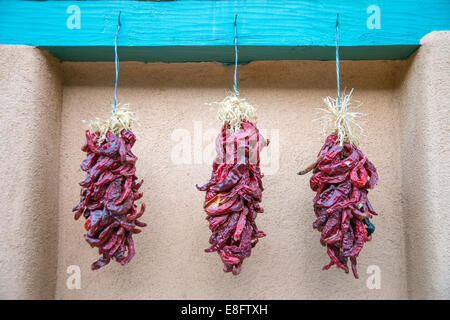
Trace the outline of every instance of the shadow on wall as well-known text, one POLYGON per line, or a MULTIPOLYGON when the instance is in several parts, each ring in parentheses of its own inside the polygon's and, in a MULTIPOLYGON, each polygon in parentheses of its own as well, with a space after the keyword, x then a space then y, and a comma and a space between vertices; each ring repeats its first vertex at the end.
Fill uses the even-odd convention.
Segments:
MULTIPOLYGON (((234 68, 218 63, 157 63, 123 62, 120 66, 119 81, 122 87, 147 88, 151 87, 166 88, 222 88, 232 90, 234 68)), ((250 63, 244 66, 238 66, 238 82, 240 90, 255 88, 286 89, 316 88, 320 79, 320 88, 334 90, 336 86, 335 62, 331 61, 260 61, 250 63)), ((397 78, 407 61, 341 61, 341 83, 349 88, 358 88, 362 89, 379 88, 391 89, 397 82, 397 78)), ((105 62, 85 63, 63 62, 64 86, 113 86, 115 74, 114 64, 105 62)))

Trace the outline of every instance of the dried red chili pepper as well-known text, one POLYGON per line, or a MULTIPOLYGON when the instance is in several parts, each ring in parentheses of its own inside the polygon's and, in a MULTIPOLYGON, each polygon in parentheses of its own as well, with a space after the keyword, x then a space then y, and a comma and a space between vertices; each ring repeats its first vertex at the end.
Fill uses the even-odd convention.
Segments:
POLYGON ((217 155, 214 162, 210 181, 201 187, 197 186, 199 191, 206 191, 204 207, 212 234, 209 241, 211 245, 205 252, 217 252, 224 264, 224 272, 232 272, 235 276, 240 273, 243 260, 251 255, 251 250, 261 238, 265 236, 264 232, 258 229, 255 222, 256 215, 264 210, 257 204, 261 201, 262 183, 262 175, 259 167, 260 161, 259 154, 262 148, 268 145, 269 141, 264 139, 254 124, 243 120, 241 129, 231 134, 226 125, 224 125, 216 140, 216 147, 217 155))
POLYGON ((86 231, 85 240, 93 247, 98 247, 101 258, 90 266, 92 270, 98 269, 109 263, 112 258, 122 265, 127 264, 133 257, 135 252, 132 234, 142 232, 136 227, 145 227, 146 223, 136 220, 142 216, 145 210, 145 204, 141 204, 140 212, 137 211, 137 206, 134 202, 143 196, 138 191, 144 180, 137 182, 138 177, 134 174, 137 157, 132 153, 131 149, 136 139, 132 132, 124 129, 117 135, 109 131, 105 134, 107 139, 98 145, 99 133, 86 130, 86 142, 81 149, 88 154, 81 164, 81 169, 86 172, 86 178, 80 183, 82 187, 80 203, 73 209, 76 221, 82 215, 86 218, 85 227, 86 231))
POLYGON ((318 155, 317 162, 297 174, 305 174, 313 169, 313 175, 310 180, 311 189, 317 193, 314 199, 314 210, 317 218, 313 224, 313 228, 321 232, 320 243, 327 248, 327 252, 331 260, 329 264, 323 267, 325 271, 334 265, 348 273, 349 271, 347 264, 349 257, 354 277, 358 278, 356 259, 366 241, 370 241, 375 228, 369 219, 376 214, 367 198, 368 189, 374 188, 378 180, 378 175, 374 166, 363 154, 359 149, 349 143, 339 144, 337 135, 333 134, 328 136, 318 155))

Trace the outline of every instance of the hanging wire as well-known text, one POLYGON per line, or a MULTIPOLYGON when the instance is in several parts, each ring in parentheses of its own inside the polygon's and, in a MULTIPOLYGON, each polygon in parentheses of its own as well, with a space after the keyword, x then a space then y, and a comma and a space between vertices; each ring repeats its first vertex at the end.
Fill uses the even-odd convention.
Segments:
POLYGON ((238 95, 237 86, 237 70, 238 58, 237 39, 237 18, 238 14, 235 14, 234 27, 234 37, 235 55, 235 61, 234 80, 234 96, 236 96, 238 95))
POLYGON ((118 66, 119 60, 117 52, 117 43, 118 35, 121 25, 120 17, 121 13, 121 10, 119 13, 118 20, 118 24, 115 37, 115 43, 114 41, 115 47, 115 79, 114 98, 114 102, 112 112, 113 116, 114 115, 116 107, 117 101, 117 95, 118 75, 118 66))
POLYGON ((339 107, 341 103, 340 98, 340 79, 339 60, 339 28, 338 30, 339 22, 339 13, 337 13, 336 28, 336 69, 337 89, 337 97, 338 105, 339 107))

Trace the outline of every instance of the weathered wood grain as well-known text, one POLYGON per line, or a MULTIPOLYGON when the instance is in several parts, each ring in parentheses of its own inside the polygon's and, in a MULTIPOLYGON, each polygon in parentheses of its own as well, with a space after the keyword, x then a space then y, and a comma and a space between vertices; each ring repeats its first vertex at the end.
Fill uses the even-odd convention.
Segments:
POLYGON ((158 60, 205 61, 232 61, 232 51, 226 49, 233 45, 233 27, 234 15, 238 12, 238 43, 248 55, 241 56, 241 62, 260 59, 335 59, 330 50, 335 44, 334 30, 337 11, 340 18, 340 46, 345 47, 359 47, 353 54, 343 53, 343 59, 399 59, 409 56, 424 35, 434 30, 450 30, 450 0, 415 1, 411 0, 348 0, 270 1, 266 0, 228 1, 195 1, 191 0, 173 1, 14 1, 8 0, 2 2, 0 9, 0 43, 33 45, 46 47, 57 56, 65 60, 111 60, 110 48, 113 44, 120 10, 122 26, 119 34, 118 45, 122 48, 129 48, 121 60, 156 61, 147 55, 152 53, 151 48, 158 48, 158 60), (374 12, 370 10, 374 4, 379 8, 379 28, 370 28, 374 12), (74 25, 72 5, 79 7, 79 29, 69 27, 74 25), (205 55, 200 47, 208 47, 205 55), (186 54, 185 60, 176 53, 186 54))

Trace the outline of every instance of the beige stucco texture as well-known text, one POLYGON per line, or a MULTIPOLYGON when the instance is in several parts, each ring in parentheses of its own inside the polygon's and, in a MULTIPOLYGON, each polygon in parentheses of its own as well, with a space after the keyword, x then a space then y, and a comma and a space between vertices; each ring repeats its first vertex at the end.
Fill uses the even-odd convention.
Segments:
POLYGON ((57 253, 58 181, 59 170, 60 114, 62 98, 62 81, 59 62, 37 48, 22 46, 0 46, 0 98, 1 102, 0 123, 1 128, 0 143, 0 172, 1 178, 0 187, 1 215, 0 232, 0 298, 6 299, 23 298, 49 298, 54 295, 56 274, 57 253))
POLYGON ((257 224, 267 235, 254 248, 239 276, 224 273, 217 253, 205 253, 210 233, 202 208, 204 193, 196 190, 195 185, 207 182, 211 174, 212 143, 220 128, 216 116, 216 106, 206 104, 222 100, 232 90, 233 68, 213 63, 120 63, 118 102, 130 104, 140 120, 134 128, 137 138, 133 151, 138 156, 137 175, 145 180, 142 189, 147 210, 142 219, 148 226, 135 237, 136 257, 124 267, 114 261, 98 271, 90 271, 90 265, 99 254, 84 241, 83 221, 74 221, 71 209, 79 200, 79 182, 85 177, 79 166, 85 155, 80 149, 84 141, 85 120, 109 117, 113 98, 115 66, 111 63, 59 63, 42 51, 28 47, 0 46, 1 59, 0 76, 2 106, 1 121, 2 193, 0 236, 0 298, 91 299, 367 299, 450 298, 448 222, 449 200, 449 110, 449 32, 430 33, 416 54, 406 61, 341 61, 341 87, 355 88, 354 98, 362 103, 360 110, 366 114, 361 149, 379 170, 380 182, 368 195, 379 215, 373 219, 376 229, 372 241, 367 243, 358 259, 359 280, 334 267, 327 271, 320 270, 330 260, 319 242, 320 234, 312 228, 314 216, 308 177, 295 174, 313 161, 324 140, 319 123, 313 121, 324 96, 335 95, 335 62, 303 61, 255 62, 238 67, 238 85, 241 95, 258 108, 258 127, 272 142, 262 156, 264 213, 258 215, 257 224), (68 289, 68 266, 80 266, 81 289, 68 289), (381 288, 372 288, 368 271, 379 270, 381 288))

